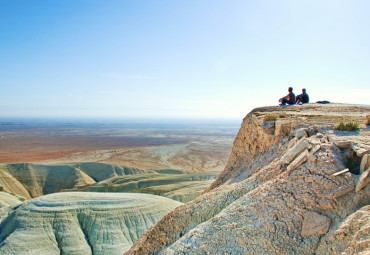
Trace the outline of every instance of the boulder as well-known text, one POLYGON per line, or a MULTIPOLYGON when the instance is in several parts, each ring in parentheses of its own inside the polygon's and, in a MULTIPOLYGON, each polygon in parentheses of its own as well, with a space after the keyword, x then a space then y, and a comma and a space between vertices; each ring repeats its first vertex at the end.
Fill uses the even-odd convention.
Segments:
POLYGON ((306 212, 302 227, 302 229, 301 233, 302 237, 306 237, 316 235, 323 235, 328 232, 330 226, 331 220, 326 216, 325 216, 313 211, 309 211, 307 212, 306 212))

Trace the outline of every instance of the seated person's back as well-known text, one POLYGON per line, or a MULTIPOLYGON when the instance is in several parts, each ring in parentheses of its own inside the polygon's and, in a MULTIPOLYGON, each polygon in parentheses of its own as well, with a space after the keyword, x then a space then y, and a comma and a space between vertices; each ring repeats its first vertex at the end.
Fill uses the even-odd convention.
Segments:
POLYGON ((306 89, 303 88, 302 90, 302 94, 301 94, 296 97, 296 101, 297 105, 299 103, 306 104, 304 103, 309 103, 309 97, 307 93, 306 94, 306 89))

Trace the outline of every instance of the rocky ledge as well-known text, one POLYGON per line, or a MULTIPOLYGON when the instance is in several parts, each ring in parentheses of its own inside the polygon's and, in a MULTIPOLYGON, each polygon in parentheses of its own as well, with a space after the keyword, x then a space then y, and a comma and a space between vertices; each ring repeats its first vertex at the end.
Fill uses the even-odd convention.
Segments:
POLYGON ((276 107, 257 108, 247 115, 241 126, 225 169, 203 195, 192 201, 175 209, 164 217, 131 247, 125 254, 311 254, 370 254, 370 187, 369 183, 370 161, 370 128, 365 124, 366 116, 370 114, 370 106, 335 104, 322 105, 309 104, 284 108, 276 107), (334 124, 341 119, 360 123, 360 130, 351 132, 333 130, 334 124), (278 116, 276 120, 268 120, 268 114, 278 116))
POLYGON ((167 198, 145 194, 119 193, 66 192, 42 196, 19 205, 14 210, 0 225, 0 254, 75 254, 121 254, 129 248, 135 240, 139 237, 167 213, 182 204, 167 198))

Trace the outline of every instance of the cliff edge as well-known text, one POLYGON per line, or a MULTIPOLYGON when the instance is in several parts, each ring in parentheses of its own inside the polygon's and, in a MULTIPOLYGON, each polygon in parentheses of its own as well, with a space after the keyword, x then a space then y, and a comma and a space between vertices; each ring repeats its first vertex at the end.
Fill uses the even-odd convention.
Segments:
POLYGON ((153 227, 137 240, 126 254, 314 254, 340 254, 344 252, 351 254, 366 254, 370 252, 370 184, 370 128, 365 124, 366 116, 370 114, 370 106, 335 104, 322 105, 310 104, 285 108, 273 107, 256 108, 246 116, 241 126, 225 169, 203 195, 192 201, 177 208, 165 216, 153 227), (360 123, 360 129, 352 132, 334 130, 333 126, 340 120, 352 121, 360 123))

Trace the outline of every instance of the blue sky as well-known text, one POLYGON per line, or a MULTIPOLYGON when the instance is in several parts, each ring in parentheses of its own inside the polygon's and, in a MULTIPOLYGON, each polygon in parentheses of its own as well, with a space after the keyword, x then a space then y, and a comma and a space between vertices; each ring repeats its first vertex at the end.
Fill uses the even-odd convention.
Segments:
POLYGON ((370 86, 370 1, 262 0, 255 1, 241 0, 142 0, 128 1, 62 0, 0 0, 0 117, 111 117, 242 118, 252 109, 259 106, 276 105, 278 98, 287 94, 287 88, 292 85, 297 95, 305 87, 312 101, 325 100, 340 102, 369 104, 370 86))

